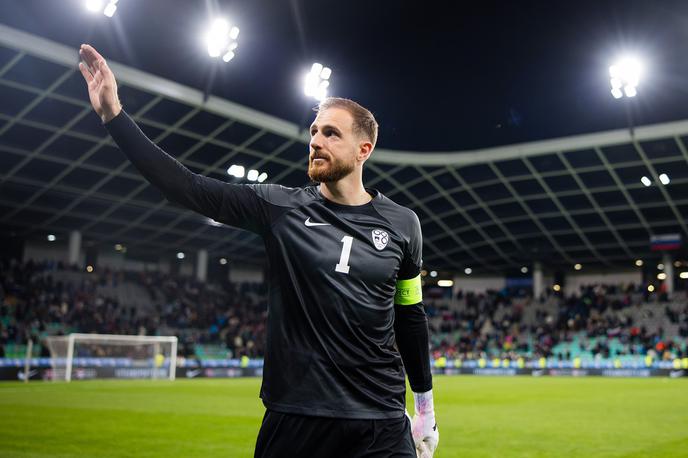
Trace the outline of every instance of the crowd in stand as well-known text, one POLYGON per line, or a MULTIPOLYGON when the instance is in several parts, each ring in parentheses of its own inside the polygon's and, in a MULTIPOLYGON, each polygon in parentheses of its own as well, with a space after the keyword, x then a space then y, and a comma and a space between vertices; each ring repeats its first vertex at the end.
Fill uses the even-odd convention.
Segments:
POLYGON ((568 296, 551 292, 540 300, 518 299, 508 291, 489 291, 483 294, 457 294, 462 306, 452 306, 448 300, 435 301, 426 307, 430 320, 430 330, 434 356, 465 359, 494 358, 515 360, 525 355, 531 358, 557 358, 561 360, 572 360, 571 351, 555 351, 559 344, 576 344, 579 352, 591 354, 595 358, 606 358, 624 356, 648 356, 665 360, 688 356, 686 345, 688 341, 688 305, 685 301, 674 304, 667 303, 665 294, 649 297, 645 289, 633 284, 622 288, 615 285, 581 286, 579 291, 568 296), (630 313, 617 313, 640 307, 652 300, 654 312, 644 309, 644 313, 655 314, 658 322, 677 325, 678 333, 669 336, 661 324, 653 328, 637 323, 630 313), (526 306, 534 311, 530 320, 524 318, 526 306), (610 348, 612 340, 619 344, 614 352, 610 348))
MULTIPOLYGON (((210 284, 187 277, 157 272, 128 272, 104 270, 89 274, 83 273, 66 280, 57 273, 76 269, 54 263, 19 262, 0 259, 0 358, 4 353, 3 347, 10 343, 24 344, 30 338, 39 343, 45 335, 75 332, 114 334, 177 335, 180 339, 180 355, 192 357, 197 344, 215 345, 225 349, 224 357, 261 357, 264 349, 267 309, 265 284, 210 284), (138 285, 149 294, 151 307, 125 305, 101 292, 100 286, 116 287, 128 282, 138 285)), ((435 357, 472 359, 497 357, 515 360, 520 357, 571 359, 570 351, 556 352, 557 344, 577 342, 581 349, 601 359, 613 356, 609 344, 614 338, 622 347, 615 355, 636 355, 667 359, 686 356, 685 342, 688 338, 688 305, 657 302, 653 309, 661 322, 678 329, 678 335, 666 335, 662 326, 650 329, 635 322, 631 315, 618 313, 650 301, 644 290, 632 285, 625 287, 596 285, 582 288, 575 295, 552 294, 535 301, 522 291, 490 291, 482 294, 462 293, 436 296, 429 292, 426 307, 430 324, 432 351, 435 357), (673 337, 683 338, 682 343, 673 337)))
POLYGON ((77 271, 59 263, 44 262, 36 263, 31 261, 23 263, 0 258, 0 358, 4 353, 4 347, 11 343, 24 344, 31 338, 36 342, 41 342, 43 336, 73 332, 139 335, 177 335, 180 339, 180 355, 193 356, 195 344, 224 344, 228 357, 257 357, 263 355, 267 309, 264 285, 226 283, 222 286, 199 282, 190 277, 174 276, 159 272, 115 272, 108 270, 75 276, 78 280, 57 280, 57 272, 77 271), (116 286, 127 282, 137 284, 147 291, 153 304, 151 308, 127 306, 100 292, 98 286, 116 286))

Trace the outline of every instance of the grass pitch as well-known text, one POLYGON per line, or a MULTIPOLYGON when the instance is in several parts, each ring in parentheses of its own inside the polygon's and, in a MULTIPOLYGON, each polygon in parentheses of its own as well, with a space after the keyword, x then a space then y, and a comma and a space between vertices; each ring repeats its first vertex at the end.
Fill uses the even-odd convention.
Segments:
MULTIPOLYGON (((530 378, 456 376, 435 378, 435 401, 441 437, 435 457, 688 457, 688 379, 530 378)), ((197 379, 172 382, 152 381, 94 381, 66 383, 0 383, 0 457, 240 457, 251 456, 264 409, 258 397, 260 379, 197 379)))

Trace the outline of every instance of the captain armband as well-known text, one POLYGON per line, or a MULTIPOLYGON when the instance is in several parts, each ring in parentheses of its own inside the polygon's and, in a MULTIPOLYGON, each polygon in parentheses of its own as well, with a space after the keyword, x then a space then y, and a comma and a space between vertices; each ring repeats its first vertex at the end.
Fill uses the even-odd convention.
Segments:
POLYGON ((396 291, 394 299, 394 303, 400 305, 413 305, 421 302, 422 300, 421 274, 411 279, 398 280, 396 284, 396 291))

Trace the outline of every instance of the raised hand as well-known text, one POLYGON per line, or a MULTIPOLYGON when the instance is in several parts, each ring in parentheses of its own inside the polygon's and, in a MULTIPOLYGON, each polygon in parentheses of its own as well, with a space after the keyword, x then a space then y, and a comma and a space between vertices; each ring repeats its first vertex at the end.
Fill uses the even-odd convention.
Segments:
POLYGON ((100 117, 103 123, 107 123, 119 114, 122 108, 117 92, 117 84, 114 75, 108 66, 104 58, 91 46, 86 44, 82 44, 79 51, 80 56, 83 61, 79 63, 79 68, 83 76, 87 83, 90 101, 95 111, 100 117))

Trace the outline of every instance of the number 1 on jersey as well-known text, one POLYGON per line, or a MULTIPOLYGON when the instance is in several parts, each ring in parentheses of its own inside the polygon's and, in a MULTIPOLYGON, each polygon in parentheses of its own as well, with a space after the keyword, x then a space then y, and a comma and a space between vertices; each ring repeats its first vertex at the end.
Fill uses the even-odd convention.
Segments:
POLYGON ((342 238, 341 242, 343 242, 342 250, 340 256, 339 262, 336 264, 335 269, 336 272, 340 272, 348 275, 350 268, 349 264, 348 266, 352 245, 353 241, 353 237, 347 235, 342 238))

